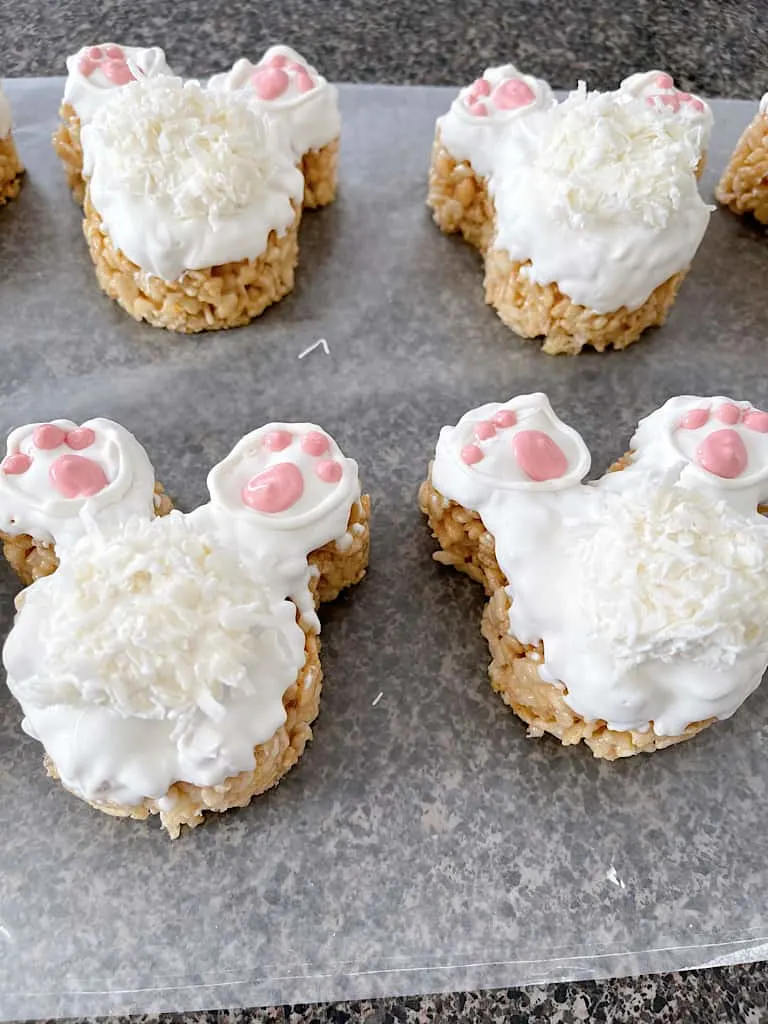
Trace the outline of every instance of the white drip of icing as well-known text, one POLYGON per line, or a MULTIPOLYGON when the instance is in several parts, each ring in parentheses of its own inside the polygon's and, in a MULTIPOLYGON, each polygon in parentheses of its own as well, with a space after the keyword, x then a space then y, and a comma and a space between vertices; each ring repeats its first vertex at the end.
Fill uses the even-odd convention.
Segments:
MULTIPOLYGON (((657 735, 679 735, 690 723, 731 716, 760 682, 768 660, 768 522, 756 512, 756 501, 768 498, 768 434, 737 427, 743 434, 754 434, 753 458, 738 486, 709 473, 706 486, 699 486, 702 469, 682 454, 674 439, 682 415, 705 404, 728 400, 687 397, 676 399, 642 422, 632 442, 638 453, 629 468, 586 485, 579 482, 588 469, 582 442, 572 446, 572 430, 555 417, 544 395, 534 395, 475 409, 441 432, 432 473, 433 485, 447 498, 477 512, 495 540, 497 560, 509 583, 510 633, 528 645, 543 642, 542 680, 566 687, 565 702, 588 721, 605 720, 611 729, 655 730, 657 735), (541 412, 537 426, 567 455, 567 470, 555 482, 517 481, 508 470, 510 443, 518 430, 529 427, 526 410, 538 404, 541 412), (519 423, 482 443, 483 459, 469 466, 461 457, 479 422, 488 422, 501 409, 516 411, 519 423)), ((708 435, 705 427, 694 440, 700 444, 708 435)))

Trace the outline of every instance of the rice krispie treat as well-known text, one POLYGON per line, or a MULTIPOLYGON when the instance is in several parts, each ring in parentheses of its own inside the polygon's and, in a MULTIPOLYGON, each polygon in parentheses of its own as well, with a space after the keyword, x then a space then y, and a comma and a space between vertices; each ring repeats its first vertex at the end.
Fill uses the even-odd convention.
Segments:
POLYGON ((341 125, 337 90, 296 51, 286 46, 278 45, 269 48, 255 65, 245 58, 238 59, 229 71, 211 76, 207 88, 216 91, 246 91, 256 109, 276 123, 283 138, 304 176, 303 207, 316 208, 332 203, 336 194, 338 154, 341 125))
POLYGON ((12 118, 10 104, 0 84, 0 207, 17 196, 21 186, 22 176, 24 168, 19 158, 14 142, 12 130, 12 118))
MULTIPOLYGON (((272 423, 244 437, 209 476, 210 501, 187 515, 177 511, 155 518, 145 490, 129 489, 122 504, 117 502, 58 547, 62 563, 54 574, 38 580, 18 596, 16 621, 2 653, 10 690, 23 707, 23 729, 43 744, 48 772, 74 794, 104 813, 141 819, 157 813, 172 838, 202 822, 205 812, 242 806, 277 782, 301 756, 319 710, 321 673, 316 605, 361 579, 367 566, 369 499, 361 494, 356 463, 344 456, 334 441, 315 424, 272 423)), ((101 467, 73 471, 80 487, 93 486, 101 467)), ((30 499, 30 516, 39 505, 30 499)))
POLYGON ((13 430, 8 438, 5 457, 0 465, 0 534, 6 558, 25 585, 56 570, 62 549, 70 546, 86 533, 92 524, 106 528, 123 521, 127 515, 166 515, 172 506, 160 483, 156 481, 154 470, 144 449, 134 436, 122 426, 108 419, 96 418, 79 425, 64 419, 26 425, 13 430))
POLYGON ((485 296, 503 321, 524 338, 544 337, 543 350, 550 354, 579 352, 585 346, 623 348, 636 341, 647 327, 663 323, 706 229, 710 211, 697 192, 696 174, 712 115, 697 97, 684 104, 674 90, 644 95, 642 83, 628 79, 619 90, 608 93, 588 92, 583 83, 561 104, 556 103, 547 84, 508 67, 493 69, 460 93, 447 115, 438 119, 430 173, 428 203, 441 230, 460 233, 483 253, 485 268, 485 296), (664 100, 674 95, 677 106, 664 100))
POLYGON ((136 319, 185 334, 244 325, 292 290, 298 254, 298 233, 304 185, 302 176, 265 117, 257 114, 243 93, 209 91, 192 81, 163 77, 126 84, 82 131, 86 188, 84 230, 101 288, 136 319))
POLYGON ((735 214, 750 214, 762 224, 768 224, 768 92, 761 100, 756 114, 741 136, 716 189, 716 197, 720 203, 729 207, 735 214))
POLYGON ((67 75, 63 99, 59 111, 61 122, 52 140, 55 151, 63 163, 68 183, 77 202, 83 204, 85 185, 82 174, 83 158, 80 135, 82 127, 90 122, 98 109, 120 88, 130 82, 173 73, 166 63, 164 51, 158 47, 144 48, 123 46, 113 43, 103 43, 84 47, 66 59, 67 75))
POLYGON ((591 457, 580 435, 557 418, 544 394, 533 394, 482 406, 441 431, 430 474, 420 490, 420 504, 442 549, 436 557, 481 581, 490 597, 483 616, 483 633, 491 646, 491 685, 528 725, 530 737, 550 733, 566 745, 585 742, 595 755, 609 760, 661 748, 688 738, 715 721, 730 717, 759 684, 768 663, 768 526, 761 503, 768 500, 768 414, 743 401, 686 396, 674 398, 639 423, 628 454, 601 479, 584 485, 591 457))

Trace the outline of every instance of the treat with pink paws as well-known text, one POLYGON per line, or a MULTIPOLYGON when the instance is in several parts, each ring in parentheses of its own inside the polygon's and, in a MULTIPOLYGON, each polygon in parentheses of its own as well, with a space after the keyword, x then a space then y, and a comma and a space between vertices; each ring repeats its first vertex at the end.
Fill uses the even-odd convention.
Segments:
POLYGON ((768 517, 768 415, 763 409, 724 397, 677 396, 641 421, 631 441, 631 450, 597 481, 583 482, 591 460, 582 438, 554 414, 545 395, 536 394, 478 407, 441 431, 429 475, 420 490, 420 505, 441 548, 434 559, 455 567, 483 583, 489 598, 482 627, 492 653, 491 685, 529 726, 529 736, 555 735, 566 746, 584 741, 596 756, 610 760, 662 748, 689 738, 717 720, 729 718, 760 683, 768 661, 768 517))
POLYGON ((174 74, 166 63, 164 51, 159 47, 144 48, 124 46, 115 43, 107 42, 83 47, 65 60, 68 74, 60 112, 61 123, 53 138, 54 148, 64 165, 68 182, 77 201, 82 203, 84 196, 83 161, 80 131, 93 117, 114 90, 136 80, 174 74))
POLYGON ((80 425, 64 420, 33 424, 12 432, 0 471, 0 515, 12 545, 24 528, 55 541, 60 561, 56 572, 31 584, 18 599, 16 621, 3 650, 8 686, 24 710, 23 728, 45 747, 48 772, 80 799, 112 815, 142 819, 157 813, 172 838, 203 821, 204 813, 242 806, 278 782, 302 754, 319 710, 321 679, 316 605, 362 579, 368 562, 369 498, 361 494, 357 466, 322 428, 312 424, 272 423, 247 435, 210 474, 211 501, 192 512, 153 517, 153 474, 146 455, 129 433, 111 421, 96 419, 80 425))
POLYGON ((522 338, 543 338, 543 351, 549 354, 577 354, 589 345, 597 351, 624 348, 638 340, 648 327, 663 324, 703 237, 711 210, 698 193, 697 182, 712 121, 711 111, 701 100, 675 89, 671 77, 659 72, 633 76, 612 92, 589 91, 583 81, 559 104, 547 84, 507 66, 491 69, 461 91, 446 114, 437 119, 426 202, 443 233, 460 235, 481 252, 484 263, 484 301, 522 338))
POLYGON ((32 424, 15 429, 8 438, 6 456, 0 464, 0 533, 6 557, 23 581, 28 583, 55 570, 62 553, 70 547, 93 525, 107 529, 133 515, 147 518, 168 512, 171 504, 155 479, 154 471, 145 451, 133 435, 113 421, 99 418, 80 425, 68 420, 32 424))
POLYGON ((229 71, 212 75, 207 88, 216 91, 247 91, 257 109, 276 123, 285 145, 302 171, 305 180, 304 207, 314 208, 326 205, 335 199, 339 139, 341 128, 337 89, 291 47, 280 45, 269 48, 256 64, 245 58, 238 59, 229 71))

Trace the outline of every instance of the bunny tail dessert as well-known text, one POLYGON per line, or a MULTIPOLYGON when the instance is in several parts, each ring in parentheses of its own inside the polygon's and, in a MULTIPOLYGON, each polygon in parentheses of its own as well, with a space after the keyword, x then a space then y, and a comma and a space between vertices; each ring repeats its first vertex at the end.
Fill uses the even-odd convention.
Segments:
POLYGON ((137 320, 184 333, 235 327, 246 324, 293 289, 304 182, 267 118, 255 111, 244 93, 205 90, 196 82, 162 77, 128 83, 99 109, 82 133, 86 186, 84 231, 102 290, 137 320))
POLYGON ((77 202, 82 204, 85 192, 81 138, 81 129, 91 121, 97 110, 119 89, 132 81, 172 74, 161 48, 124 47, 114 43, 103 43, 82 48, 66 59, 67 75, 63 99, 59 111, 60 123, 53 137, 54 150, 64 166, 68 184, 77 202))
POLYGON ((171 837, 202 822, 205 812, 244 806, 278 781, 301 757, 318 713, 321 684, 317 606, 363 578, 369 555, 369 498, 361 494, 357 466, 320 427, 306 423, 272 423, 250 433, 208 474, 209 502, 188 514, 154 515, 151 465, 135 439, 116 424, 96 419, 78 428, 60 420, 46 426, 50 438, 41 438, 39 425, 16 432, 17 451, 2 464, 3 526, 54 539, 59 563, 55 573, 38 579, 18 596, 15 621, 2 653, 10 690, 23 709, 23 729, 44 747, 47 772, 73 794, 108 815, 141 819, 157 813, 171 837), (63 443, 53 449, 52 428, 67 430, 63 443))
POLYGON ((565 745, 586 743, 595 756, 611 760, 673 745, 734 714, 760 683, 768 663, 768 518, 768 414, 745 401, 687 396, 673 398, 639 423, 628 452, 599 481, 582 483, 590 468, 590 454, 580 435, 557 417, 544 394, 531 394, 474 409, 441 431, 429 476, 420 490, 420 505, 441 548, 435 557, 482 582, 489 597, 481 625, 492 655, 490 684, 537 737, 549 732, 565 745))
POLYGON ((664 103, 666 81, 651 95, 630 78, 614 93, 588 92, 583 83, 559 105, 546 84, 508 66, 490 69, 457 97, 448 113, 438 119, 427 198, 437 224, 447 233, 459 232, 482 252, 485 266, 485 298, 504 322, 523 338, 544 338, 543 350, 549 354, 578 353, 586 346, 623 348, 637 340, 646 328, 663 323, 704 234, 711 211, 698 194, 696 172, 701 162, 711 116, 700 100, 683 103, 670 85, 675 103, 664 103))
POLYGON ((17 196, 20 190, 24 168, 19 158, 15 145, 12 132, 12 120, 10 104, 0 84, 0 206, 17 196))
POLYGON ((750 214, 762 224, 768 224, 768 92, 761 99, 758 111, 741 136, 715 191, 718 201, 740 215, 750 214))
POLYGON ((245 58, 238 59, 230 70, 210 77, 208 88, 215 91, 234 91, 247 90, 256 109, 275 122, 304 177, 304 208, 317 208, 331 203, 336 195, 338 154, 341 125, 337 90, 297 52, 289 47, 278 45, 269 48, 255 66, 245 58))

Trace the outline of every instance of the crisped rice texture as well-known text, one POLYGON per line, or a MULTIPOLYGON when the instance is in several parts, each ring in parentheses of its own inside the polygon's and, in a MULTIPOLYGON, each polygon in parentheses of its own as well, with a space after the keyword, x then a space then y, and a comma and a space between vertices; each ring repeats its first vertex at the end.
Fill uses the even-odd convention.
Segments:
POLYGON ((269 235, 265 251, 258 257, 204 269, 187 271, 178 281, 168 282, 144 273, 115 246, 103 226, 86 190, 83 228, 99 283, 105 293, 136 319, 180 333, 191 333, 244 326, 292 290, 298 255, 298 230, 302 208, 296 208, 294 221, 281 237, 274 230, 269 235))
POLYGON ((300 169, 304 177, 304 195, 303 202, 304 208, 314 209, 330 204, 336 196, 338 156, 339 152, 339 137, 319 149, 307 151, 302 158, 300 169))
POLYGON ((647 328, 663 324, 687 272, 687 268, 672 276, 656 288, 639 308, 632 310, 623 307, 611 313, 597 313, 575 303, 554 284, 541 285, 531 280, 527 272, 531 262, 513 262, 505 250, 490 250, 486 255, 484 287, 486 302, 494 307, 502 321, 526 338, 544 337, 543 352, 550 354, 577 354, 587 345, 601 352, 610 347, 621 350, 636 341, 647 328))
POLYGON ((538 285, 527 276, 527 268, 532 264, 512 261, 506 251, 490 249, 495 233, 495 212, 484 179, 477 176, 468 162, 455 160, 443 145, 438 131, 433 145, 427 204, 432 209, 434 220, 445 233, 459 233, 485 255, 485 274, 484 285, 486 302, 495 308, 502 321, 524 338, 544 337, 543 351, 548 354, 577 354, 587 345, 601 352, 610 347, 621 350, 636 341, 646 329, 663 323, 687 272, 687 268, 660 284, 638 309, 629 310, 624 307, 610 313, 600 314, 578 305, 560 291, 556 284, 538 285))
MULTIPOLYGON (((567 705, 562 696, 568 692, 543 681, 538 674, 538 665, 543 659, 543 645, 523 645, 509 633, 509 599, 505 589, 509 583, 496 560, 494 538, 484 527, 478 515, 441 495, 432 484, 430 475, 420 488, 419 503, 441 548, 433 557, 442 564, 451 565, 482 583, 490 599, 483 614, 482 631, 489 644, 493 659, 489 671, 492 687, 529 727, 529 736, 538 737, 547 732, 557 737, 566 746, 583 740, 597 757, 611 760, 665 747, 691 737, 715 720, 690 724, 682 735, 671 737, 656 736, 653 732, 619 731, 609 730, 603 721, 587 722, 567 705)), ((611 466, 610 472, 620 472, 631 463, 632 453, 628 452, 611 466)))
POLYGON ((19 158, 11 131, 4 138, 0 138, 0 207, 17 196, 20 190, 24 168, 19 158))
POLYGON ((364 495, 352 506, 347 528, 349 543, 344 542, 341 548, 335 540, 309 554, 309 562, 318 572, 314 584, 316 603, 323 603, 335 600, 342 590, 355 584, 363 578, 368 564, 370 541, 369 527, 370 511, 370 496, 364 495))
POLYGON ((761 224, 768 224, 768 115, 758 114, 744 131, 735 149, 716 189, 716 197, 720 203, 727 206, 736 214, 752 214, 761 224))
MULTIPOLYGON (((53 545, 26 534, 10 535, 0 531, 5 557, 23 584, 27 586, 42 577, 50 575, 58 568, 59 560, 53 545)), ((155 484, 155 511, 157 515, 164 516, 172 510, 173 504, 160 483, 155 484)))
POLYGON ((674 736, 657 736, 650 728, 647 732, 610 730, 602 720, 588 722, 570 708, 564 698, 568 692, 541 680, 537 669, 544 656, 541 643, 535 647, 522 644, 509 634, 509 617, 510 601, 504 588, 499 588, 490 599, 483 613, 482 632, 489 644, 492 656, 489 672, 492 688, 501 695, 505 703, 529 726, 529 737, 539 737, 546 733, 554 734, 565 746, 585 742, 596 757, 611 760, 664 748, 690 738, 714 722, 715 718, 689 725, 682 734, 674 736))
MULTIPOLYGON (((161 800, 146 799, 142 804, 131 806, 88 802, 95 808, 113 816, 144 820, 151 814, 159 814, 162 825, 172 838, 178 838, 183 824, 193 828, 202 823, 206 811, 222 812, 231 808, 247 806, 251 799, 272 787, 296 764, 312 734, 310 725, 318 715, 322 676, 319 654, 319 641, 315 634, 305 633, 305 663, 295 682, 282 696, 287 721, 267 741, 254 747, 255 768, 230 777, 217 786, 201 787, 184 782, 174 783, 161 800)), ((54 778, 60 778, 53 763, 46 755, 45 762, 48 774, 54 778)))
POLYGON ((81 122, 73 107, 67 103, 62 103, 59 112, 61 120, 57 129, 52 138, 53 147, 57 155, 63 164, 68 184, 78 204, 82 205, 85 193, 85 186, 82 172, 83 168, 83 154, 80 138, 81 122))
POLYGON ((439 129, 434 141, 430 171, 427 204, 433 211, 433 218, 444 233, 461 233, 465 240, 484 252, 489 248, 494 232, 494 218, 493 209, 484 179, 477 176, 468 161, 456 161, 441 143, 439 129))
MULTIPOLYGON (((205 811, 221 812, 234 807, 246 806, 251 799, 275 785, 299 759, 312 735, 310 725, 318 715, 322 676, 319 654, 320 641, 314 633, 305 631, 305 664, 296 681, 282 696, 287 720, 268 741, 254 747, 255 767, 212 787, 200 787, 184 782, 173 783, 162 801, 147 799, 141 804, 133 806, 88 802, 95 808, 113 816, 145 819, 151 814, 160 814, 161 822, 172 838, 178 838, 183 824, 193 828, 203 822, 205 811)), ((370 497, 364 494, 351 508, 347 529, 352 542, 339 548, 335 540, 311 553, 308 561, 319 570, 314 587, 316 603, 334 600, 341 590, 360 581, 368 568, 370 497)), ((46 755, 45 764, 49 775, 58 780, 58 773, 52 760, 46 755)))

